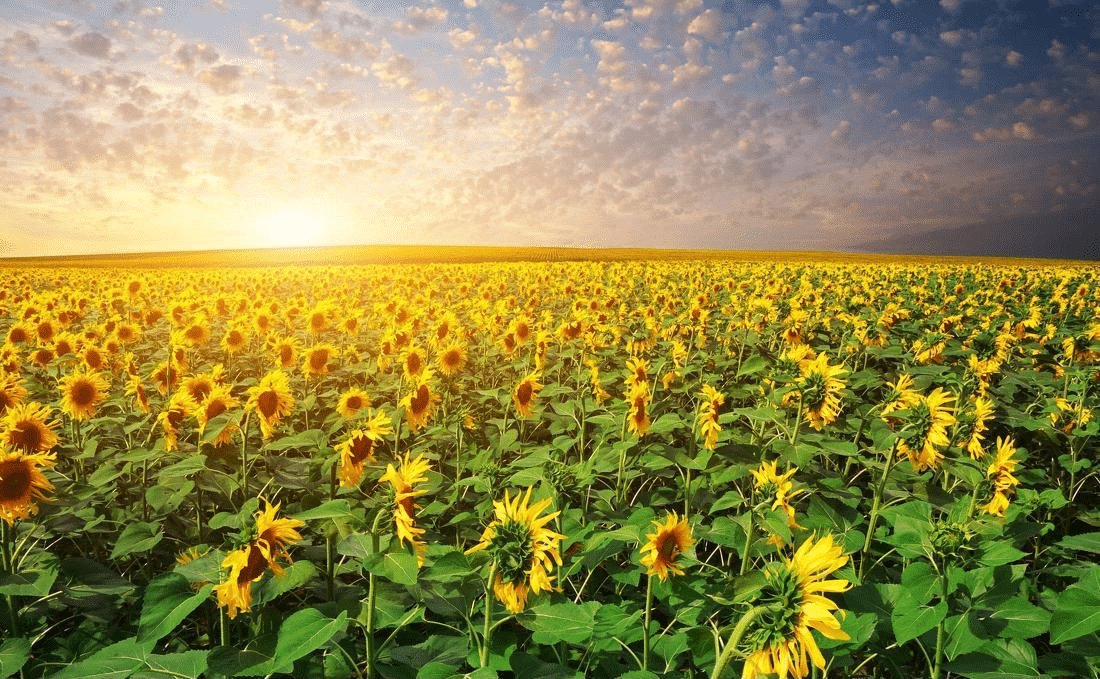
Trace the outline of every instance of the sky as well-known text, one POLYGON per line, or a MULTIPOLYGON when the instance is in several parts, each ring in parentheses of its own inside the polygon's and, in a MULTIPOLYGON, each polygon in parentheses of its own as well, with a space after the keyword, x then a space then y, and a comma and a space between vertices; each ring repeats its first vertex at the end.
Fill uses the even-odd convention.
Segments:
POLYGON ((350 0, 0 0, 0 257, 278 246, 381 243, 792 249, 844 249, 877 239, 984 222, 1083 212, 1100 206, 1100 13, 1093 3, 1070 0, 543 0, 425 0, 404 4, 350 0))

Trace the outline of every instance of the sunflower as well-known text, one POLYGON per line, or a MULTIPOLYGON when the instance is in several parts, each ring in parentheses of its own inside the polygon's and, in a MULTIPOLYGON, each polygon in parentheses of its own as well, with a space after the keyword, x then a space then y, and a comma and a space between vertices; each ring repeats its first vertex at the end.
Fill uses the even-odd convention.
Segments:
POLYGON ((880 409, 880 418, 893 427, 901 422, 895 417, 890 416, 897 411, 909 408, 919 402, 921 398, 920 394, 913 387, 913 379, 907 374, 903 373, 896 378, 895 382, 886 385, 889 389, 887 396, 880 409))
POLYGON ((321 344, 314 346, 307 350, 305 359, 302 366, 302 373, 307 376, 312 375, 321 375, 328 374, 329 370, 329 361, 338 354, 338 349, 334 346, 327 344, 321 344))
POLYGON ((55 357, 52 349, 43 347, 36 350, 31 354, 31 363, 40 367, 46 367, 55 357))
POLYGON ((94 372, 100 370, 104 367, 106 360, 101 349, 95 345, 89 344, 81 351, 81 357, 86 368, 94 372))
POLYGON ((24 343, 30 341, 31 335, 31 331, 29 327, 22 323, 16 323, 9 328, 6 339, 7 343, 15 344, 24 343))
POLYGON ((165 451, 178 450, 178 438, 180 431, 180 425, 185 417, 192 415, 199 406, 185 391, 180 390, 173 395, 164 410, 158 415, 157 420, 160 424, 164 433, 165 451))
POLYGON ((177 336, 172 344, 185 344, 191 347, 199 347, 206 343, 210 336, 210 330, 205 318, 197 318, 189 325, 184 328, 177 336))
POLYGON ((139 376, 133 375, 127 387, 126 394, 134 397, 134 405, 144 414, 150 413, 150 405, 147 393, 139 376))
POLYGON ((284 369, 289 369, 294 365, 297 359, 299 348, 299 343, 297 337, 289 337, 272 342, 272 347, 274 364, 277 368, 284 369))
POLYGON ((5 375, 0 375, 0 414, 20 404, 28 394, 27 390, 22 384, 21 378, 15 374, 7 374, 5 375))
POLYGON ((385 435, 392 433, 391 422, 388 416, 380 410, 378 413, 370 417, 366 429, 357 429, 348 433, 344 441, 337 445, 336 450, 340 457, 339 479, 342 487, 354 487, 360 482, 363 472, 364 464, 375 461, 375 450, 385 435))
POLYGON ((255 514, 257 538, 226 556, 221 567, 230 571, 226 580, 214 588, 220 606, 226 606, 228 616, 232 619, 241 611, 250 612, 252 582, 260 579, 269 567, 276 576, 285 574, 279 559, 292 562, 286 548, 303 539, 296 529, 305 525, 303 521, 290 519, 275 519, 281 504, 271 505, 264 499, 267 508, 255 514))
POLYGON ((644 359, 636 357, 628 360, 627 365, 628 374, 625 381, 627 393, 633 391, 639 383, 648 387, 648 362, 644 359))
POLYGON ((959 417, 960 424, 964 425, 964 437, 967 442, 965 446, 971 458, 977 460, 986 455, 982 445, 983 435, 987 428, 987 424, 993 414, 994 410, 992 402, 987 397, 978 397, 971 402, 971 408, 959 417))
MULTIPOLYGON (((198 423, 200 437, 204 434, 206 426, 211 420, 240 405, 240 400, 232 396, 229 388, 223 385, 216 385, 195 411, 195 416, 198 423)), ((230 420, 210 442, 214 446, 228 444, 239 429, 236 422, 230 420)))
MULTIPOLYGON (((759 468, 750 471, 754 479, 754 494, 759 496, 764 504, 771 501, 770 510, 783 510, 787 517, 788 527, 792 530, 800 528, 795 519, 795 510, 789 500, 804 492, 804 489, 792 490, 794 485, 790 478, 797 472, 797 467, 791 469, 780 476, 777 471, 777 464, 773 462, 762 462, 759 468)), ((778 546, 782 546, 783 540, 773 535, 770 541, 778 546)))
POLYGON ((513 401, 518 414, 522 417, 530 417, 532 414, 532 408, 543 385, 539 381, 541 374, 536 370, 523 378, 515 388, 513 392, 513 401))
POLYGON ((196 403, 201 403, 205 401, 217 385, 220 377, 220 370, 215 369, 217 372, 195 374, 189 377, 185 380, 180 388, 181 391, 185 391, 196 403))
POLYGON ((646 382, 641 382, 635 384, 628 394, 626 400, 630 404, 627 415, 627 426, 629 431, 640 438, 647 433, 651 422, 647 411, 650 398, 646 382))
POLYGON ((987 469, 987 478, 993 481, 994 494, 990 502, 980 508, 986 513, 1002 517, 1010 503, 1009 497, 1019 483, 1018 479, 1013 475, 1018 462, 1013 459, 1016 449, 1014 439, 1010 437, 1004 439, 998 437, 996 457, 987 469))
POLYGON ((270 438, 283 417, 289 415, 295 402, 290 390, 287 375, 280 370, 275 370, 266 374, 257 385, 248 390, 249 399, 246 405, 247 409, 255 412, 260 419, 262 433, 265 440, 270 438))
POLYGON ((461 344, 453 343, 444 348, 437 356, 437 362, 440 372, 446 376, 452 376, 456 374, 464 367, 466 360, 466 353, 461 344))
POLYGON ((130 344, 136 341, 140 335, 139 329, 134 325, 130 323, 120 323, 115 330, 115 336, 118 342, 124 345, 130 344))
POLYGON ((603 388, 600 373, 598 361, 591 359, 585 360, 590 370, 590 380, 592 387, 593 394, 598 404, 610 397, 610 394, 603 388))
POLYGON ((405 408, 407 421, 411 431, 415 432, 426 425, 431 418, 435 408, 435 404, 441 399, 440 395, 431 389, 430 382, 433 375, 431 369, 426 369, 414 383, 413 388, 399 403, 405 408))
POLYGON ((427 481, 427 473, 431 466, 421 453, 415 460, 410 460, 410 455, 406 452, 398 470, 392 463, 388 464, 386 473, 380 478, 380 482, 389 482, 395 495, 394 523, 397 536, 402 545, 408 542, 413 549, 419 566, 423 564, 427 545, 420 538, 425 531, 415 525, 416 504, 415 498, 426 493, 426 489, 416 489, 416 485, 427 481))
POLYGON ((426 360, 424 350, 414 345, 410 345, 404 351, 402 357, 403 372, 407 379, 413 380, 419 376, 424 370, 426 366, 426 360))
POLYGON ((586 327, 585 322, 581 319, 574 318, 570 321, 562 322, 557 331, 557 334, 562 343, 577 339, 583 335, 586 327))
POLYGON ((3 430, 2 438, 4 447, 27 454, 48 453, 59 441, 54 429, 57 422, 49 420, 52 410, 49 406, 31 402, 25 404, 21 404, 7 410, 2 424, 3 430))
POLYGON ((910 416, 907 420, 907 431, 903 430, 902 437, 898 442, 898 454, 908 455, 911 463, 919 471, 937 466, 942 456, 940 449, 949 445, 950 441, 947 435, 947 428, 956 422, 950 403, 956 398, 941 388, 937 388, 932 393, 922 397, 910 410, 910 416))
POLYGON ((684 572, 677 562, 679 555, 689 549, 694 544, 691 528, 685 516, 682 520, 675 512, 668 512, 664 522, 657 520, 652 521, 655 532, 646 535, 646 542, 641 549, 642 556, 641 564, 646 567, 648 575, 655 575, 663 582, 668 580, 670 574, 683 576, 684 572))
POLYGON ((754 623, 744 638, 750 650, 742 672, 742 679, 753 679, 774 674, 785 679, 789 673, 795 677, 805 677, 810 671, 810 663, 823 670, 825 661, 812 634, 812 629, 833 640, 849 640, 849 635, 843 631, 833 611, 845 614, 824 593, 846 591, 849 587, 848 581, 839 579, 825 580, 826 577, 845 565, 847 559, 839 545, 834 545, 832 535, 819 540, 809 537, 785 563, 771 563, 765 574, 765 584, 757 595, 754 605, 773 607, 754 623))
POLYGON ((180 378, 180 369, 178 364, 169 365, 169 361, 163 361, 156 366, 150 377, 156 384, 158 390, 161 394, 165 394, 174 389, 179 382, 180 378))
POLYGON ((13 452, 0 451, 0 517, 10 525, 16 520, 37 514, 36 501, 46 500, 44 492, 52 490, 53 486, 45 477, 40 468, 53 466, 56 460, 52 454, 40 453, 27 453, 17 450, 13 452))
POLYGON ((60 379, 62 395, 61 404, 64 411, 77 420, 84 420, 94 416, 99 403, 106 399, 108 386, 106 381, 99 373, 76 372, 60 379))
POLYGON ((521 315, 514 319, 510 327, 511 333, 514 337, 517 344, 521 345, 527 342, 532 337, 532 329, 529 321, 526 316, 521 315))
POLYGON ((720 407, 725 403, 725 396, 709 385, 704 385, 698 396, 701 402, 697 421, 704 439, 704 449, 711 450, 716 449, 718 434, 722 431, 718 421, 720 407))
POLYGON ((352 386, 341 394, 337 410, 340 415, 347 420, 355 417, 362 408, 369 406, 369 395, 363 390, 352 386))
POLYGON ((57 336, 54 342, 53 350, 56 357, 60 358, 75 353, 75 346, 76 344, 74 336, 69 333, 62 333, 57 336))
POLYGON ((829 366, 827 355, 821 354, 812 360, 801 363, 800 368, 801 375, 798 380, 797 392, 803 408, 805 419, 816 431, 835 421, 839 414, 841 408, 839 392, 845 387, 845 382, 838 377, 848 371, 841 365, 829 366))
POLYGON ((559 551, 560 543, 566 537, 545 527, 559 515, 559 511, 540 516, 541 512, 550 505, 551 499, 547 498, 533 505, 529 504, 532 489, 528 488, 525 494, 518 494, 510 500, 507 490, 503 501, 493 501, 495 518, 484 530, 479 544, 468 550, 467 554, 483 550, 489 550, 495 569, 495 575, 492 583, 495 595, 512 613, 519 614, 525 609, 528 595, 553 590, 551 570, 562 563, 559 551))
POLYGON ((244 329, 239 327, 231 327, 226 332, 221 341, 221 346, 227 353, 232 354, 240 352, 244 347, 248 340, 247 335, 244 329))

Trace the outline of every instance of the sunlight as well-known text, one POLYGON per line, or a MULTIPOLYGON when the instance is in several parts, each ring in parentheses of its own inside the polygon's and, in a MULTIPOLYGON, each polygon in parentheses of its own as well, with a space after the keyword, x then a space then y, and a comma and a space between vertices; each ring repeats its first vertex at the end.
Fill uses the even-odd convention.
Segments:
POLYGON ((323 213, 315 209, 306 209, 299 206, 269 213, 257 220, 255 227, 256 245, 262 247, 315 246, 327 244, 328 223, 323 213))

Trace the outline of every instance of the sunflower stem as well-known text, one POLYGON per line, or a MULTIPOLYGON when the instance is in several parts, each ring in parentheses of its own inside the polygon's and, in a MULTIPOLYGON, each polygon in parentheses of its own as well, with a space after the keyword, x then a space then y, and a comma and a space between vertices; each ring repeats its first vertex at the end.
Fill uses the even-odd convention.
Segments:
MULTIPOLYGON (((365 648, 367 659, 367 679, 372 679, 375 675, 375 657, 374 635, 376 600, 376 579, 373 572, 368 572, 368 587, 367 616, 365 634, 365 648)), ((379 525, 384 513, 380 509, 376 514, 370 531, 372 554, 379 553, 379 525)))
POLYGON ((754 520, 750 513, 748 524, 746 527, 746 533, 742 558, 739 571, 739 575, 744 575, 748 568, 754 535, 754 520))
POLYGON ((746 633, 753 622, 762 615, 773 610, 774 606, 756 606, 751 609, 739 620, 717 660, 710 679, 719 679, 732 658, 746 633))
POLYGON ((641 660, 641 668, 643 672, 648 671, 648 663, 650 652, 650 628, 653 593, 653 589, 652 585, 653 575, 647 575, 646 599, 645 606, 643 634, 643 652, 641 660))
POLYGON ((860 552, 859 578, 862 580, 868 558, 867 553, 871 544, 879 515, 881 501, 889 475, 895 465, 897 457, 896 451, 891 447, 881 478, 874 491, 873 502, 871 510, 864 544, 860 552))
MULTIPOLYGON (((934 661, 932 669, 931 679, 939 679, 943 661, 944 653, 945 622, 941 620, 936 629, 936 643, 934 655, 934 661)), ((948 579, 946 569, 940 576, 941 582, 941 591, 942 601, 946 604, 949 593, 948 590, 948 579)))
MULTIPOLYGON (((11 542, 14 537, 14 524, 9 524, 0 518, 0 547, 2 551, 3 567, 6 574, 15 575, 15 567, 11 547, 11 542)), ((14 595, 5 594, 5 602, 10 616, 10 630, 13 638, 21 637, 22 633, 14 595)))
POLYGON ((219 623, 220 645, 227 648, 230 644, 229 623, 225 608, 219 605, 219 623))
POLYGON ((148 521, 148 503, 147 499, 148 479, 148 453, 143 460, 142 465, 142 481, 141 485, 142 499, 142 521, 148 521))
POLYGON ((483 628, 482 643, 479 656, 480 667, 486 667, 488 663, 491 636, 493 628, 492 625, 493 601, 494 597, 493 584, 496 573, 496 563, 494 559, 490 566, 489 575, 486 586, 485 615, 483 628))
MULTIPOLYGON (((334 538, 331 532, 326 532, 326 560, 327 592, 329 601, 335 600, 335 550, 336 546, 334 538)), ((337 464, 333 463, 330 470, 330 500, 334 500, 337 492, 337 464)))
POLYGON ((246 501, 248 497, 248 467, 247 444, 248 428, 250 417, 250 413, 245 415, 244 425, 242 429, 241 458, 241 478, 240 483, 242 491, 242 502, 246 501))

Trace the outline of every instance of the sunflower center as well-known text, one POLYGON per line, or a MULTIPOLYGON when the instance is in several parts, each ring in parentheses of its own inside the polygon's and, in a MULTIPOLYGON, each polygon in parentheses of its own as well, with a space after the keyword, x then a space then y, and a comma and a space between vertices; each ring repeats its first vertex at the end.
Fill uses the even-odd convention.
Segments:
POLYGON ((427 385, 420 385, 415 396, 410 401, 410 403, 413 413, 418 415, 425 411, 429 402, 430 392, 427 385))
POLYGON ((70 390, 70 397, 75 406, 84 407, 92 404, 95 399, 97 392, 95 385, 86 380, 82 380, 73 384, 70 390))
POLYGON ((257 407, 263 417, 269 419, 276 413, 279 401, 279 396, 273 391, 269 390, 260 394, 257 399, 257 407))
POLYGON ((185 337, 190 340, 197 341, 202 339, 204 332, 203 327, 196 325, 192 325, 186 332, 185 337))
POLYGON ((31 474, 27 464, 21 461, 9 461, 0 464, 0 501, 18 501, 23 500, 29 491, 31 483, 31 474))
POLYGON ((240 332, 234 330, 229 333, 228 343, 232 346, 238 346, 243 343, 243 338, 240 332))
POLYGON ((359 464, 368 459, 372 453, 374 444, 373 440, 366 436, 358 436, 352 442, 350 449, 350 456, 353 463, 359 464))
POLYGON ((527 405, 531 400, 533 392, 533 388, 531 384, 525 381, 520 384, 517 390, 517 399, 521 405, 527 405))
POLYGON ((280 348, 279 354, 280 362, 284 365, 289 364, 293 359, 293 349, 290 345, 285 345, 280 348))
POLYGON ((227 409, 226 403, 220 399, 216 399, 209 402, 206 407, 205 412, 207 420, 212 419, 225 412, 227 409))
POLYGON ((11 439, 14 446, 28 453, 37 452, 38 449, 43 439, 42 433, 35 423, 23 421, 17 424, 13 430, 11 439))
POLYGON ((352 395, 347 398, 346 405, 349 409, 356 410, 360 409, 362 406, 362 398, 357 395, 352 395))
POLYGON ((525 573, 534 555, 530 528, 524 523, 514 520, 510 520, 500 524, 496 529, 496 536, 493 540, 497 569, 503 582, 518 584, 525 580, 525 573))
POLYGON ((247 563, 245 567, 241 569, 238 575, 237 582, 238 586, 246 586, 252 581, 261 575, 266 567, 267 563, 260 548, 255 545, 251 545, 249 551, 247 563))
POLYGON ((204 381, 192 384, 189 390, 192 397, 197 401, 203 401, 212 392, 213 385, 204 381))
POLYGON ((324 350, 321 350, 312 352, 309 359, 311 368, 315 370, 320 370, 325 367, 328 359, 328 352, 324 350))
POLYGON ((449 367, 454 367, 458 365, 460 361, 460 355, 457 349, 451 349, 443 354, 443 363, 449 367))
POLYGON ((417 374, 420 372, 422 364, 420 357, 417 353, 410 353, 406 360, 406 365, 407 369, 410 374, 417 374))

